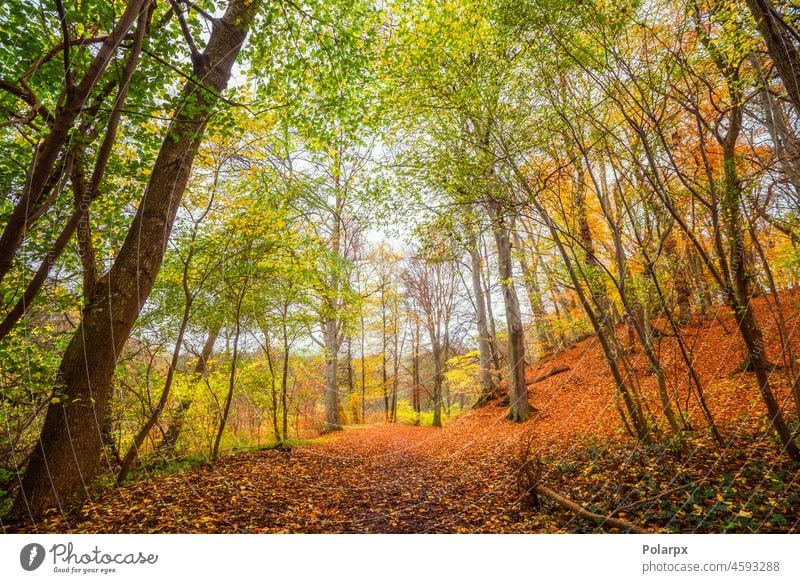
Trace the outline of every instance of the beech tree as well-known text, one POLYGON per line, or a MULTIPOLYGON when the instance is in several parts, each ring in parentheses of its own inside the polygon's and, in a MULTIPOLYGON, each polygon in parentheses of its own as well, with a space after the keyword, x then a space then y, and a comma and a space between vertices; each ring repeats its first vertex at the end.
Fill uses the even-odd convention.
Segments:
POLYGON ((39 441, 25 471, 20 492, 11 511, 12 517, 37 519, 45 509, 83 493, 96 470, 100 458, 102 439, 97 420, 104 418, 115 361, 152 286, 162 262, 167 239, 207 122, 229 80, 231 71, 255 14, 257 3, 244 0, 231 0, 224 15, 217 20, 204 50, 194 60, 194 74, 199 81, 188 81, 178 99, 172 123, 156 160, 140 205, 128 232, 128 236, 109 271, 101 278, 83 311, 81 322, 63 357, 58 376, 58 389, 65 397, 49 406, 39 441))

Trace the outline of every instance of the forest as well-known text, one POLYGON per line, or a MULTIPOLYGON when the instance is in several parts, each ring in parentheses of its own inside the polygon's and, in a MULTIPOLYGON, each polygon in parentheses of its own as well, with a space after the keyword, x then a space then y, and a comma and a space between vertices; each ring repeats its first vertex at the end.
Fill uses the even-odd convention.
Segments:
POLYGON ((558 533, 787 533, 800 531, 800 5, 793 0, 9 0, 0 4, 0 526, 2 532, 167 533, 558 533))

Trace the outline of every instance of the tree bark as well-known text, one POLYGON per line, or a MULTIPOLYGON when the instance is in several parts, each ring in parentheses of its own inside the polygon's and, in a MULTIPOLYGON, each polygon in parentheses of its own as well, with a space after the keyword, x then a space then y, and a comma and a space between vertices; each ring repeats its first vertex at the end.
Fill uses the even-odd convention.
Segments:
POLYGON ((493 394, 496 388, 493 380, 491 368, 491 342, 487 320, 485 291, 481 279, 481 257, 476 236, 472 235, 468 245, 468 250, 471 258, 472 284, 475 301, 477 328, 478 332, 480 393, 478 404, 485 403, 493 394))
POLYGON ((545 311, 538 279, 536 264, 531 265, 529 256, 520 237, 515 232, 514 237, 514 243, 517 248, 517 257, 523 277, 524 286, 530 304, 534 330, 536 334, 536 342, 541 352, 547 353, 553 346, 552 332, 545 311))
POLYGON ((331 318, 325 322, 324 328, 325 334, 326 372, 325 397, 325 407, 326 415, 323 433, 334 431, 342 428, 340 423, 338 411, 339 406, 338 389, 338 357, 339 345, 338 338, 337 321, 331 318))
POLYGON ((506 315, 508 342, 507 352, 510 406, 508 416, 513 422, 525 422, 530 416, 531 408, 528 398, 525 380, 525 358, 524 331, 516 289, 514 285, 511 249, 510 231, 499 203, 491 201, 493 228, 498 255, 499 275, 506 315))
POLYGON ((800 52, 797 48, 797 31, 791 31, 788 25, 783 22, 772 6, 769 0, 747 0, 748 7, 767 46, 768 51, 783 82, 788 96, 800 115, 800 52))
POLYGON ((286 320, 288 308, 285 305, 284 318, 282 325, 283 347, 284 349, 281 388, 282 422, 283 440, 288 440, 288 377, 290 350, 290 344, 286 320))
MULTIPOLYGON (((60 257, 77 229, 82 262, 84 266, 84 297, 89 298, 96 281, 95 259, 89 229, 89 206, 100 194, 99 188, 105 172, 120 122, 123 106, 126 100, 131 79, 135 71, 147 29, 147 13, 144 9, 139 15, 134 42, 124 68, 117 95, 95 163, 88 186, 84 179, 81 155, 76 154, 77 159, 72 162, 72 180, 75 196, 74 211, 29 283, 21 298, 0 323, 0 341, 4 338, 25 314, 44 283, 52 267, 60 257)), ((2 278, 2 259, 0 255, 0 281, 2 278)))
POLYGON ((434 326, 429 326, 429 333, 431 341, 432 350, 432 354, 434 362, 433 389, 433 418, 432 425, 435 427, 442 427, 442 395, 443 373, 442 350, 440 340, 434 326))

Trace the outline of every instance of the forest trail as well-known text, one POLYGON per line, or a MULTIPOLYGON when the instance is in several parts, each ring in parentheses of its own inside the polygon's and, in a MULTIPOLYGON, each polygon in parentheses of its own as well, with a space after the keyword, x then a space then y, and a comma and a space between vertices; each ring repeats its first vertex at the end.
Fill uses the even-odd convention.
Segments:
MULTIPOLYGON (((545 462, 543 483, 597 513, 618 517, 655 531, 684 532, 793 532, 800 528, 800 476, 778 455, 767 426, 754 411, 762 411, 753 374, 734 371, 741 354, 732 315, 722 308, 716 318, 683 330, 693 343, 695 365, 727 446, 716 450, 697 410, 697 399, 686 396, 686 386, 673 387, 687 407, 695 429, 685 436, 685 450, 668 445, 642 447, 626 435, 614 406, 612 381, 595 337, 590 337, 527 369, 529 397, 538 410, 527 424, 507 422, 500 397, 481 408, 465 412, 443 428, 391 425, 352 427, 289 449, 232 453, 216 461, 161 477, 141 474, 138 481, 99 492, 94 502, 68 514, 52 513, 36 526, 35 532, 224 533, 299 533, 590 532, 600 528, 547 501, 539 510, 519 507, 516 477, 520 450, 529 442, 532 456, 545 462), (570 369, 533 383, 557 367, 570 369)), ((655 402, 655 382, 641 353, 630 359, 641 375, 643 392, 655 402)), ((680 367, 672 338, 663 338, 659 345, 664 361, 680 367)), ((776 341, 774 327, 767 322, 765 338, 771 352, 776 341)), ((784 295, 787 305, 800 306, 800 291, 784 295)), ((787 320, 792 329, 800 323, 800 310, 794 309, 787 320)), ((774 375, 779 396, 786 400, 789 389, 774 375)), ((762 299, 755 306, 762 314, 768 310, 762 299)))
POLYGON ((541 531, 544 526, 515 511, 515 483, 501 453, 511 444, 479 434, 457 445, 452 440, 461 433, 458 422, 445 430, 400 425, 350 429, 289 450, 267 450, 229 455, 212 464, 160 478, 145 479, 118 489, 107 490, 96 503, 84 506, 78 515, 53 517, 40 527, 40 531, 101 532, 222 532, 269 533, 292 532, 410 533, 453 532, 541 531))

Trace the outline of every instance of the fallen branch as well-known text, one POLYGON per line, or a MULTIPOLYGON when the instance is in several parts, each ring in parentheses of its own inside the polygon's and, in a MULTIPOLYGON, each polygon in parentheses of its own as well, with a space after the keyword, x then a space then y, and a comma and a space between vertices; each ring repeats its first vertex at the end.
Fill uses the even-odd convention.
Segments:
POLYGON ((561 506, 573 512, 579 516, 598 522, 602 526, 607 525, 611 527, 637 534, 647 534, 649 531, 621 519, 605 516, 588 511, 577 503, 569 499, 562 496, 548 487, 538 484, 534 487, 538 494, 549 498, 561 506))
POLYGON ((526 384, 531 385, 540 382, 554 375, 569 371, 571 367, 564 365, 561 365, 554 367, 548 372, 538 377, 531 382, 526 384))
POLYGON ((549 498, 561 506, 573 512, 577 515, 597 522, 602 526, 606 526, 637 534, 644 534, 650 532, 640 527, 621 519, 594 513, 584 508, 579 504, 563 496, 540 483, 544 473, 544 466, 538 457, 532 459, 531 452, 533 440, 533 434, 521 443, 518 461, 515 472, 519 503, 523 505, 526 501, 530 507, 540 508, 540 495, 549 498))

